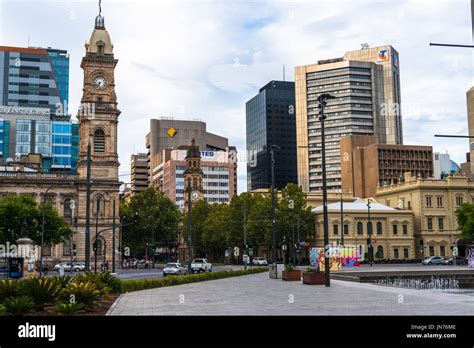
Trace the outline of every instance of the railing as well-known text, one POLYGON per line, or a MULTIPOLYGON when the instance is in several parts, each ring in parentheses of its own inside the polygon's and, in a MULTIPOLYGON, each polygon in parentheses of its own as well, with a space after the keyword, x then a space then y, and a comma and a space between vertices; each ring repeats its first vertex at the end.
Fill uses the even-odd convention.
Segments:
POLYGON ((0 170, 0 177, 22 178, 30 178, 47 179, 51 179, 66 178, 73 179, 78 177, 78 175, 76 174, 62 173, 36 173, 17 171, 19 172, 1 172, 0 170))

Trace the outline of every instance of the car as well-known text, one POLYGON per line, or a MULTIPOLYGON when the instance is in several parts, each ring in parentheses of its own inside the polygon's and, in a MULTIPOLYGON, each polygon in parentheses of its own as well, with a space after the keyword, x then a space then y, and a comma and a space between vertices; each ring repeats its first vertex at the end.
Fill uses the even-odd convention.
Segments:
MULTIPOLYGON (((456 259, 456 265, 463 265, 467 264, 467 260, 465 257, 457 256, 456 259)), ((450 257, 446 259, 445 259, 443 263, 443 264, 448 265, 453 265, 454 263, 454 257, 450 257)))
POLYGON ((253 264, 256 265, 261 265, 268 266, 268 262, 265 258, 261 257, 255 257, 253 260, 253 264))
POLYGON ((177 275, 186 274, 187 272, 186 268, 179 263, 167 263, 163 269, 163 276, 172 275, 177 275))
POLYGON ((196 273, 207 272, 205 271, 211 272, 212 270, 212 264, 207 261, 207 259, 203 258, 196 258, 198 259, 194 259, 191 263, 191 272, 194 273, 198 272, 196 273))
POLYGON ((422 262, 423 265, 440 265, 444 263, 444 259, 442 257, 438 256, 430 256, 432 257, 425 258, 422 262))
MULTIPOLYGON (((55 265, 54 268, 55 271, 59 272, 61 267, 64 267, 64 271, 71 271, 71 263, 69 262, 62 262, 60 263, 55 265)), ((72 266, 72 271, 77 272, 83 271, 85 268, 85 264, 83 263, 73 263, 72 266)))

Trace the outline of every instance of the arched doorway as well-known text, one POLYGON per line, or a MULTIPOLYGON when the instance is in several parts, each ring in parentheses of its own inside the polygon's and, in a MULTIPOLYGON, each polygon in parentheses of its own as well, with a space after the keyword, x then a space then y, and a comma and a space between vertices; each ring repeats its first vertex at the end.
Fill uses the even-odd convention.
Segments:
POLYGON ((465 241, 463 239, 459 239, 461 240, 458 240, 456 246, 457 244, 458 252, 458 256, 462 257, 466 257, 467 256, 466 249, 467 246, 465 241))

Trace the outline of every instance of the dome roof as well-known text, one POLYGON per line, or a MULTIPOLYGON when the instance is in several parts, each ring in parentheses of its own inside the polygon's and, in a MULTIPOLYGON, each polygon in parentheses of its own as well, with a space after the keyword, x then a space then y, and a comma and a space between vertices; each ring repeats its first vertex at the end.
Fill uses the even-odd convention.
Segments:
POLYGON ((95 26, 90 38, 89 42, 85 44, 86 49, 86 53, 98 54, 99 49, 99 45, 104 47, 103 53, 107 55, 113 55, 113 46, 109 34, 105 28, 104 23, 104 18, 100 15, 96 17, 95 26))

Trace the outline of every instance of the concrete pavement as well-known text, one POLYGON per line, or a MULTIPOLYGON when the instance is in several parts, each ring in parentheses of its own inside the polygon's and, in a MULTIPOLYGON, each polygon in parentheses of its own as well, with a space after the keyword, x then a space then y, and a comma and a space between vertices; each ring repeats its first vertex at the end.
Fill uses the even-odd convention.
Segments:
POLYGON ((268 273, 257 274, 141 291, 123 294, 109 311, 107 315, 472 315, 474 311, 474 298, 470 292, 448 293, 433 291, 386 287, 375 285, 332 280, 331 287, 305 285, 300 282, 288 282, 277 279, 269 279, 268 273))

